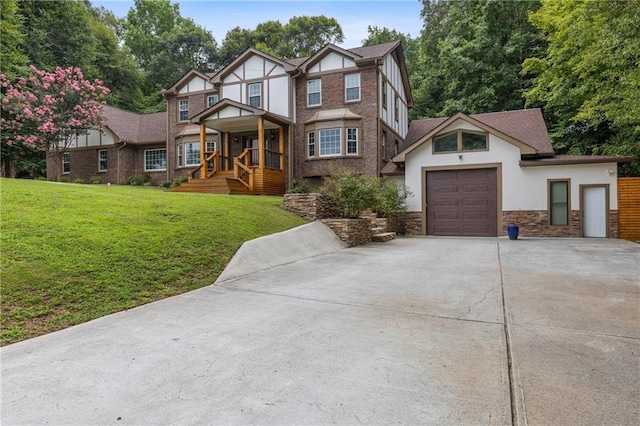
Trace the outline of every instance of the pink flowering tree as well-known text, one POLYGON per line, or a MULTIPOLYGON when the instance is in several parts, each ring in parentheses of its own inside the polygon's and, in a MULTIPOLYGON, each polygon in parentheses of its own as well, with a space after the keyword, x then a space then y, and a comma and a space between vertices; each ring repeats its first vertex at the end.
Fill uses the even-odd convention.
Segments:
POLYGON ((59 67, 53 72, 46 72, 30 66, 31 74, 27 77, 22 77, 13 82, 8 80, 5 75, 0 74, 1 100, 2 112, 0 119, 3 146, 10 148, 16 145, 48 151, 56 163, 58 180, 62 174, 62 157, 64 152, 68 150, 75 136, 86 133, 90 129, 100 129, 105 125, 102 113, 103 98, 110 92, 99 80, 90 81, 85 79, 80 69, 71 67, 64 69, 59 67))

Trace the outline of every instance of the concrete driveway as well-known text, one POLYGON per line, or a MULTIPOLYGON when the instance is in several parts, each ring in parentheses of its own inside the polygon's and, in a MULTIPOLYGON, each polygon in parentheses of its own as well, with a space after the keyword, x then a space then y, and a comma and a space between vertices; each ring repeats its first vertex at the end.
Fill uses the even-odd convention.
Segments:
MULTIPOLYGON (((400 238, 390 242, 338 250, 228 280, 209 287, 7 347, 2 349, 2 424, 441 424, 638 424, 640 404, 640 245, 618 240, 564 239, 426 238, 400 238)), ((271 252, 276 253, 283 248, 271 240, 271 252)))

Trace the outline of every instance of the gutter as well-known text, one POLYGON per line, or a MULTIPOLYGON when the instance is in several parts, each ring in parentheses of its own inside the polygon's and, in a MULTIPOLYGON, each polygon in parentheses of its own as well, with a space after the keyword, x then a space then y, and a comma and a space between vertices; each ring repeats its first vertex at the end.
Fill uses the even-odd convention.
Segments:
POLYGON ((122 146, 118 148, 117 153, 117 169, 116 184, 120 184, 120 152, 123 148, 127 146, 127 142, 121 142, 122 144, 122 146))

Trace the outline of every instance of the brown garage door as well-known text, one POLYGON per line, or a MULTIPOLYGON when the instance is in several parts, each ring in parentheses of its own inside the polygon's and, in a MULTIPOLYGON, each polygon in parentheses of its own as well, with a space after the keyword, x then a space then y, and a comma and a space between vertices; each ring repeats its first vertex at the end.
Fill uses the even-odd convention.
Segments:
POLYGON ((428 235, 455 236, 497 236, 497 176, 495 167, 485 169, 468 169, 427 172, 426 178, 427 204, 427 231, 428 235))

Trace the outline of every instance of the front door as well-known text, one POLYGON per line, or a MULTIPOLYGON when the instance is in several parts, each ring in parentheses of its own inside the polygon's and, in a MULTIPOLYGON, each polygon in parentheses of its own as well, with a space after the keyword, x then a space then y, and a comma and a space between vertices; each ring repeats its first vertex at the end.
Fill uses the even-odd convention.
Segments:
POLYGON ((584 237, 607 237, 607 188, 603 186, 590 186, 582 188, 582 227, 584 237))

